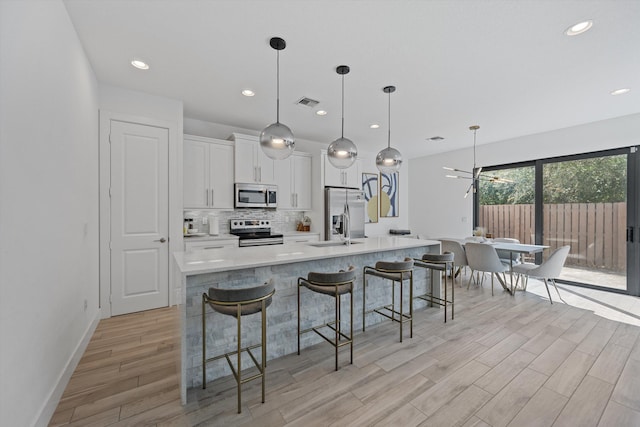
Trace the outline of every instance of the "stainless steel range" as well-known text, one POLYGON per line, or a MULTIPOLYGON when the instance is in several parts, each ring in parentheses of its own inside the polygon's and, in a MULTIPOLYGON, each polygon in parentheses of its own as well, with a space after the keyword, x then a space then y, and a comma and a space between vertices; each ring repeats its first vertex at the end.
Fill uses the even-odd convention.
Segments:
POLYGON ((271 225, 270 220, 242 219, 230 219, 230 233, 239 237, 239 246, 242 247, 283 244, 283 234, 271 233, 271 225))

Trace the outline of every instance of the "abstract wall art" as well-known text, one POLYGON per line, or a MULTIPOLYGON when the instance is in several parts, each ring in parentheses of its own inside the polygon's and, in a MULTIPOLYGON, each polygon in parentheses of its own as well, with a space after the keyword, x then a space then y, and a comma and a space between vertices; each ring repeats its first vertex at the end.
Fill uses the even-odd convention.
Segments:
POLYGON ((399 217, 398 207, 399 209, 399 174, 397 173, 385 174, 387 173, 380 173, 380 217, 399 217))
POLYGON ((371 223, 378 223, 378 173, 362 173, 362 190, 363 190, 366 203, 366 222, 371 223))

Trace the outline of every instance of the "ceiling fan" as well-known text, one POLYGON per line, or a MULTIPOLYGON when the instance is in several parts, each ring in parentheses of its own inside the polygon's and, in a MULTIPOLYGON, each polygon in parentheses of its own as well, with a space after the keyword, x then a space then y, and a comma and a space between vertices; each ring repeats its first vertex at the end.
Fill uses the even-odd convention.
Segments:
POLYGON ((498 176, 482 175, 482 167, 476 169, 476 135, 477 131, 480 127, 477 125, 473 125, 468 128, 473 131, 474 138, 473 143, 473 167, 472 171, 467 171, 449 167, 443 166, 443 169, 463 174, 467 174, 463 176, 459 175, 446 175, 447 178, 464 179, 470 179, 471 183, 464 196, 466 198, 470 192, 476 193, 478 184, 480 180, 493 183, 513 183, 513 181, 508 179, 502 178, 498 176))

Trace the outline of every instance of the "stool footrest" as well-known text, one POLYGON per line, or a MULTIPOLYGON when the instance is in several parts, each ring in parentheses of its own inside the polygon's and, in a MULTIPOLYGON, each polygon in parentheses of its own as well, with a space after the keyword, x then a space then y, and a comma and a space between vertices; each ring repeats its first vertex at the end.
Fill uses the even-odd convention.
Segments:
MULTIPOLYGON (((301 335, 308 332, 312 331, 319 335, 331 344, 336 346, 335 341, 335 336, 331 338, 328 337, 322 332, 319 329, 327 327, 335 332, 337 327, 333 326, 337 323, 335 321, 331 321, 321 325, 311 327, 307 329, 299 331, 301 335)), ((341 331, 338 331, 339 337, 343 338, 346 341, 337 345, 338 346, 342 346, 348 344, 352 342, 352 338, 348 336, 341 331)))
POLYGON ((411 316, 407 314, 399 312, 393 309, 388 306, 382 306, 366 312, 367 313, 374 312, 390 319, 397 322, 407 322, 411 320, 411 316), (391 315, 386 312, 380 310, 387 310, 391 315))
MULTIPOLYGON (((251 350, 262 346, 260 343, 255 345, 243 348, 239 351, 243 352, 247 352, 252 360, 255 366, 259 371, 260 373, 253 376, 247 379, 242 379, 239 383, 244 383, 263 376, 264 372, 261 365, 257 360, 251 351, 251 350)), ((218 356, 212 357, 205 360, 205 364, 219 359, 226 358, 235 379, 238 381, 238 373, 235 368, 229 356, 237 355, 238 351, 234 351, 228 353, 222 354, 218 356)))
POLYGON ((442 306, 448 305, 452 305, 455 303, 452 301, 437 297, 426 294, 418 296, 415 296, 414 299, 419 299, 430 302, 430 303, 435 304, 442 306))

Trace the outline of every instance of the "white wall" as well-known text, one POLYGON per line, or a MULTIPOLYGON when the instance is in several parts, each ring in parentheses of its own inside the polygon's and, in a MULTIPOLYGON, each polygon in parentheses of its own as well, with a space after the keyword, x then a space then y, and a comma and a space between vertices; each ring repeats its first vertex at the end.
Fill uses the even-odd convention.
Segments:
MULTIPOLYGON (((312 198, 312 212, 305 213, 312 218, 312 231, 321 232, 321 240, 324 232, 323 223, 324 196, 323 191, 323 186, 319 169, 321 167, 320 154, 322 149, 327 149, 329 142, 324 143, 300 139, 296 138, 296 150, 312 154, 312 187, 313 191, 312 198)), ((365 224, 365 233, 369 236, 386 235, 390 229, 408 228, 409 222, 409 188, 408 184, 409 170, 408 162, 405 162, 400 172, 399 183, 400 188, 399 201, 399 217, 387 218, 380 218, 378 223, 365 224)), ((188 118, 184 118, 184 133, 194 135, 227 140, 233 132, 259 136, 260 131, 239 128, 188 118)), ((377 153, 367 152, 360 150, 358 155, 363 161, 363 168, 362 172, 377 173, 377 169, 375 165, 375 157, 377 153)))
MULTIPOLYGON (((468 237, 472 230, 472 197, 463 198, 470 181, 445 178, 446 172, 442 167, 447 166, 470 171, 473 164, 473 154, 470 148, 410 160, 409 184, 411 193, 409 208, 411 212, 410 223, 412 230, 430 237, 468 237)), ((640 144, 640 114, 626 116, 514 139, 477 146, 477 166, 489 166, 624 147, 640 144)))
POLYGON ((10 426, 46 425, 66 382, 63 375, 75 366, 74 356, 81 354, 83 339, 91 334, 98 318, 98 100, 97 82, 62 1, 33 0, 28 2, 0 1, 0 237, 0 424, 10 426))

